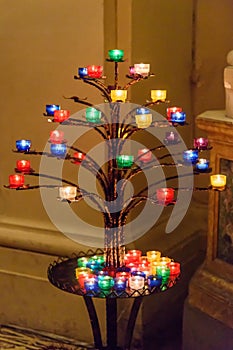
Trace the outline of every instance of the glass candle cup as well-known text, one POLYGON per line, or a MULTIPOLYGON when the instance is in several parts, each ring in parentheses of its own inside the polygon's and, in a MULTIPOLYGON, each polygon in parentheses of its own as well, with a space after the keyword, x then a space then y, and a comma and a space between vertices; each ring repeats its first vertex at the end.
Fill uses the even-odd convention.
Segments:
POLYGON ((162 278, 162 284, 166 284, 168 282, 170 275, 170 268, 167 266, 157 266, 156 270, 156 274, 160 277, 162 278))
POLYGON ((130 155, 118 155, 117 157, 116 155, 116 160, 118 168, 130 168, 132 165, 134 161, 134 156, 130 155))
POLYGON ((87 108, 86 109, 86 114, 85 112, 86 119, 87 121, 92 123, 96 123, 100 122, 101 118, 101 111, 98 110, 93 107, 89 107, 87 108))
POLYGON ((55 110, 54 113, 54 122, 58 122, 61 123, 68 119, 70 115, 70 111, 68 110, 63 110, 59 109, 61 110, 55 110))
POLYGON ((106 291, 110 290, 114 285, 114 281, 113 277, 109 276, 103 276, 100 278, 98 278, 98 285, 101 290, 106 291))
POLYGON ((118 62, 122 61, 124 56, 124 50, 114 49, 108 51, 109 59, 113 61, 118 62))
POLYGON ((31 145, 31 141, 29 140, 21 139, 23 140, 17 140, 16 143, 16 148, 18 152, 29 152, 30 150, 31 145))
POLYGON ((46 115, 48 116, 52 116, 54 115, 54 111, 56 110, 60 110, 61 106, 60 108, 60 105, 51 104, 47 104, 46 107, 46 115))
POLYGON ((206 138, 201 137, 199 138, 194 138, 194 148, 196 148, 200 150, 204 150, 208 148, 208 139, 206 138))
POLYGON ((183 152, 183 159, 185 163, 191 164, 195 164, 197 162, 198 158, 198 150, 189 149, 191 150, 187 150, 183 152))
POLYGON ((59 188, 59 197, 62 199, 71 200, 75 200, 75 198, 77 194, 77 187, 75 186, 64 186, 59 188))
POLYGON ((122 291, 126 289, 127 285, 127 279, 123 277, 115 277, 114 280, 114 289, 117 291, 122 291))
POLYGON ((30 161, 28 160, 18 160, 16 163, 16 167, 17 171, 22 172, 30 172, 31 168, 30 161))
POLYGON ((77 259, 77 263, 78 267, 81 267, 86 268, 87 262, 88 262, 88 258, 86 257, 81 257, 77 259))
POLYGON ((50 147, 50 151, 53 156, 60 157, 64 157, 66 154, 67 148, 65 143, 57 144, 55 144, 51 143, 50 147))
POLYGON ((164 140, 166 144, 175 144, 179 142, 179 137, 178 133, 172 131, 170 132, 166 132, 165 134, 165 138, 164 140))
POLYGON ((88 75, 87 68, 85 67, 79 67, 78 70, 78 74, 80 78, 84 78, 88 75))
POLYGON ((111 98, 112 102, 125 102, 127 98, 127 90, 111 90, 110 93, 111 98))
POLYGON ((185 123, 186 119, 186 113, 182 111, 180 112, 173 112, 172 111, 170 120, 172 123, 176 123, 181 124, 185 123))
POLYGON ((170 122, 171 118, 171 113, 182 112, 182 108, 180 107, 168 107, 167 110, 167 118, 170 122))
POLYGON ((161 256, 161 252, 160 251, 156 251, 152 250, 153 251, 147 251, 147 257, 149 262, 158 261, 159 261, 161 256))
POLYGON ((86 155, 81 152, 75 152, 73 156, 74 160, 75 163, 80 164, 84 159, 85 161, 86 155))
POLYGON ((142 76, 143 77, 147 77, 149 75, 150 69, 150 64, 140 63, 138 64, 134 64, 134 74, 138 74, 142 76))
POLYGON ((144 113, 139 114, 136 114, 135 117, 136 123, 138 128, 146 128, 150 126, 152 122, 152 114, 150 113, 144 113))
POLYGON ((142 255, 142 251, 140 250, 128 250, 127 254, 128 258, 128 262, 138 262, 139 264, 141 256, 142 255))
POLYGON ((98 281, 97 277, 93 276, 85 276, 84 281, 84 288, 86 291, 87 292, 98 292, 99 290, 98 281))
POLYGON ((174 189, 172 188, 158 188, 160 189, 156 189, 156 193, 157 199, 159 204, 163 205, 167 205, 173 202, 174 200, 174 189))
POLYGON ((9 187, 12 188, 16 188, 24 186, 24 175, 18 174, 12 174, 14 175, 9 175, 9 187))
POLYGON ((93 78, 101 78, 103 70, 103 66, 94 65, 90 65, 86 67, 88 68, 87 69, 88 77, 93 78))
POLYGON ((138 152, 138 160, 144 163, 150 162, 152 158, 152 153, 149 149, 145 148, 141 149, 139 149, 138 152))
POLYGON ((196 169, 199 171, 207 171, 209 168, 209 160, 201 158, 199 159, 198 160, 196 164, 196 169))
POLYGON ((220 174, 215 174, 210 176, 211 185, 213 189, 222 190, 224 190, 226 185, 226 175, 220 174))
POLYGON ((165 90, 151 90, 151 96, 152 102, 163 101, 167 100, 166 99, 167 91, 165 90))
POLYGON ((64 132, 59 130, 54 130, 50 132, 50 142, 53 143, 62 143, 64 139, 64 132))
POLYGON ((160 287, 162 283, 162 278, 161 276, 153 275, 149 275, 147 278, 148 287, 152 289, 152 288, 156 287, 160 287))
POLYGON ((141 276, 130 276, 129 279, 129 288, 130 288, 134 290, 139 290, 144 288, 145 282, 145 278, 141 276))

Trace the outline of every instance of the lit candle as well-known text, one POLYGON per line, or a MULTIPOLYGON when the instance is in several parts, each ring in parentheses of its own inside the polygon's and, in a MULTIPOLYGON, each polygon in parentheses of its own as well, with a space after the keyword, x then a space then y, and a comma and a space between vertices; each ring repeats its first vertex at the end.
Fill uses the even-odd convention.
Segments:
POLYGON ((127 98, 127 90, 111 90, 110 94, 112 102, 125 102, 127 98))
POLYGON ((129 74, 132 78, 135 74, 135 70, 134 66, 130 66, 129 69, 129 74))
POLYGON ((170 275, 170 268, 167 266, 157 266, 156 271, 157 271, 157 275, 160 277, 162 277, 162 284, 166 284, 168 282, 170 275))
POLYGON ((84 281, 84 288, 86 291, 87 292, 91 291, 93 292, 97 292, 99 291, 98 280, 95 276, 85 276, 84 281))
POLYGON ((118 155, 116 158, 117 166, 120 168, 130 168, 132 165, 134 161, 134 156, 130 155, 118 155))
POLYGON ((149 75, 150 69, 150 64, 147 64, 141 63, 139 64, 134 64, 134 69, 135 73, 141 75, 143 77, 147 77, 149 75))
POLYGON ((27 152, 29 151, 31 146, 31 142, 30 140, 26 140, 22 139, 23 140, 17 140, 16 143, 16 147, 18 152, 27 152))
POLYGON ((87 68, 85 67, 79 67, 78 70, 78 74, 80 78, 83 78, 87 76, 88 75, 87 68))
POLYGON ((171 263, 171 258, 167 257, 161 257, 160 259, 161 265, 167 265, 167 264, 171 263))
POLYGON ((197 150, 189 149, 191 150, 187 150, 183 152, 183 158, 184 162, 194 164, 197 162, 198 158, 198 150, 197 150))
POLYGON ((161 252, 160 251, 156 251, 152 250, 153 251, 147 251, 147 257, 149 262, 158 261, 159 261, 161 256, 161 252))
POLYGON ((167 100, 166 99, 167 91, 165 90, 151 90, 151 96, 152 102, 163 101, 167 100))
POLYGON ((171 113, 182 112, 182 108, 180 107, 168 107, 167 110, 167 118, 170 122, 171 118, 171 113))
POLYGON ((55 156, 60 157, 64 157, 66 154, 67 148, 65 143, 57 144, 53 144, 53 142, 50 146, 50 150, 52 155, 55 156))
POLYGON ((53 143, 62 143, 62 142, 64 139, 64 132, 59 130, 54 130, 50 132, 50 142, 53 143))
POLYGON ((81 152, 75 152, 73 156, 74 158, 74 162, 78 164, 80 164, 86 157, 86 155, 81 152))
POLYGON ((146 273, 144 271, 140 270, 136 270, 131 272, 131 276, 140 276, 144 278, 146 277, 146 273))
POLYGON ((100 280, 98 277, 98 286, 99 286, 101 290, 106 291, 110 290, 114 285, 114 281, 113 277, 109 276, 102 276, 102 277, 100 280))
POLYGON ((59 197, 62 199, 70 200, 74 200, 77 194, 77 187, 75 186, 63 186, 65 187, 60 187, 59 190, 59 197))
POLYGON ((117 291, 121 291, 125 290, 127 286, 127 282, 126 278, 122 277, 115 277, 114 280, 114 289, 117 291))
POLYGON ((54 115, 54 111, 56 110, 60 110, 60 105, 51 104, 47 104, 46 107, 46 115, 48 116, 52 116, 54 115))
POLYGON ((157 270, 156 270, 158 266, 162 266, 163 264, 159 261, 161 260, 155 260, 151 262, 150 268, 151 274, 155 274, 155 275, 157 274, 157 270))
POLYGON ((128 261, 131 262, 139 262, 142 254, 141 250, 128 250, 127 257, 128 255, 129 259, 128 261))
POLYGON ((93 107, 89 107, 87 108, 86 109, 86 114, 85 112, 86 118, 86 120, 89 122, 96 123, 100 122, 101 118, 101 111, 98 110, 93 107))
POLYGON ((109 50, 108 53, 110 60, 117 62, 119 62, 123 60, 124 55, 124 51, 122 50, 116 49, 112 49, 114 50, 109 50))
POLYGON ((199 171, 205 171, 209 169, 209 160, 201 158, 199 159, 198 160, 196 164, 196 169, 199 171))
POLYGON ((169 264, 170 272, 170 279, 172 280, 176 279, 179 275, 180 273, 180 263, 176 262, 172 262, 169 264))
POLYGON ((160 287, 162 283, 162 278, 161 276, 153 275, 149 275, 147 279, 148 287, 151 288, 156 287, 160 287))
POLYGON ((138 290, 143 289, 145 284, 145 278, 141 276, 130 276, 129 279, 129 286, 131 289, 138 290))
POLYGON ((95 276, 90 272, 92 272, 89 268, 79 267, 75 269, 76 278, 78 281, 81 288, 84 288, 84 281, 87 276, 92 277, 90 276, 95 276))
POLYGON ((68 119, 70 115, 70 111, 68 110, 55 110, 54 113, 54 122, 58 122, 61 123, 68 119))
POLYGON ((204 150, 207 149, 208 145, 208 139, 206 138, 201 137, 199 138, 194 138, 194 148, 196 148, 200 150, 204 150))
POLYGON ((13 175, 9 175, 9 184, 10 188, 15 188, 22 187, 24 184, 24 175, 15 174, 13 175))
POLYGON ((18 160, 16 163, 16 167, 17 171, 22 172, 30 172, 31 168, 30 163, 30 161, 26 160, 18 160))
POLYGON ((156 189, 156 192, 158 203, 162 205, 167 205, 173 202, 174 200, 174 189, 172 188, 158 188, 160 189, 156 189))
POLYGON ((90 65, 86 67, 88 68, 87 69, 88 77, 93 78, 101 78, 103 70, 103 66, 94 65, 90 65))
POLYGON ((214 174, 216 175, 211 175, 210 177, 211 185, 213 189, 222 190, 224 190, 226 185, 226 175, 220 174, 214 174))
POLYGON ((151 161, 152 157, 152 153, 149 149, 145 148, 143 149, 138 150, 138 160, 143 162, 146 163, 151 161))
POLYGON ((142 107, 137 109, 136 108, 136 113, 135 117, 136 123, 139 128, 146 128, 150 126, 152 121, 152 114, 151 114, 149 109, 147 108, 142 107))
POLYGON ((177 112, 173 113, 172 111, 170 121, 173 123, 183 124, 186 120, 186 113, 184 112, 177 112))
POLYGON ((81 267, 86 268, 86 265, 88 261, 88 258, 86 257, 81 257, 77 259, 77 263, 78 267, 81 267))
POLYGON ((179 137, 178 133, 172 131, 170 132, 171 131, 165 133, 165 138, 164 140, 166 144, 175 144, 179 142, 180 140, 179 141, 179 137))

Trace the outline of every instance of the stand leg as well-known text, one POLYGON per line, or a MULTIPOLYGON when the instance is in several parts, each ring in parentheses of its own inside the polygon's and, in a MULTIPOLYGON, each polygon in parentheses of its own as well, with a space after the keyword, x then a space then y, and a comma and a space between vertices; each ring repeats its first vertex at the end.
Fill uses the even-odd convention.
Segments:
POLYGON ((88 312, 90 321, 91 323, 92 331, 94 340, 95 348, 98 349, 103 349, 103 347, 101 335, 98 318, 92 298, 93 297, 83 296, 88 312))
POLYGON ((129 350, 130 348, 131 343, 134 329, 137 316, 143 297, 138 297, 136 298, 135 298, 133 303, 128 321, 128 323, 125 336, 124 350, 129 350))
POLYGON ((117 349, 117 299, 115 298, 107 298, 106 301, 106 309, 107 329, 107 349, 109 350, 113 350, 117 349))

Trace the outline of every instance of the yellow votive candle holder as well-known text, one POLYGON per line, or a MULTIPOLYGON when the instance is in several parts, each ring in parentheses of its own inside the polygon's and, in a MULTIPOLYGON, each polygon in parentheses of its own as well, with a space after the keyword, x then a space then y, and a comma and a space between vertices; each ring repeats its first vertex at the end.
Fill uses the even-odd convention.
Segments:
POLYGON ((167 100, 166 99, 167 91, 165 90, 151 90, 151 96, 152 102, 163 101, 167 100))
POLYGON ((127 98, 127 90, 111 90, 111 98, 112 102, 125 102, 127 98))
POLYGON ((147 258, 149 262, 158 261, 159 261, 161 256, 161 252, 160 251, 156 251, 152 250, 154 251, 147 251, 147 258))
POLYGON ((210 178, 211 185, 213 189, 215 189, 220 190, 220 191, 225 189, 226 183, 226 175, 220 174, 214 174, 216 175, 211 175, 210 178))

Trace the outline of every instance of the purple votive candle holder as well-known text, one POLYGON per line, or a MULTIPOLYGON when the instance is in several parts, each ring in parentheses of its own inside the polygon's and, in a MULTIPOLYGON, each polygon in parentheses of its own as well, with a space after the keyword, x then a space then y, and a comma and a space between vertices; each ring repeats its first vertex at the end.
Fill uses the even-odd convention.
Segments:
POLYGON ((178 133, 172 131, 170 132, 166 132, 165 137, 165 142, 168 144, 177 144, 175 143, 179 142, 179 137, 178 133))
POLYGON ((208 145, 208 139, 206 138, 201 137, 199 138, 194 138, 194 148, 201 150, 203 150, 207 149, 208 145))

